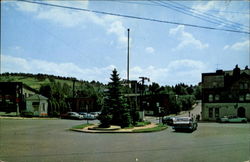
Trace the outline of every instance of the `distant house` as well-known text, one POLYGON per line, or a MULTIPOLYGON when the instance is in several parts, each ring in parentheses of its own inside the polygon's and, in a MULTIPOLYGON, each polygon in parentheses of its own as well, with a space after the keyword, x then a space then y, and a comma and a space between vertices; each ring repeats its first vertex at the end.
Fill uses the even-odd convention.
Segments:
POLYGON ((209 120, 214 121, 221 117, 230 115, 242 117, 247 117, 250 121, 250 71, 247 66, 244 70, 240 70, 237 64, 233 71, 228 71, 218 70, 213 73, 203 73, 202 76, 202 120, 209 120))
POLYGON ((48 98, 47 98, 43 96, 38 94, 35 94, 31 96, 26 98, 26 109, 28 112, 32 112, 33 114, 33 116, 48 116, 48 98))
POLYGON ((24 111, 29 111, 34 114, 32 115, 39 116, 47 116, 48 107, 48 103, 47 98, 38 94, 38 91, 26 85, 21 82, 0 82, 0 112, 8 112, 6 113, 12 112, 16 112, 18 116, 19 115, 24 111))

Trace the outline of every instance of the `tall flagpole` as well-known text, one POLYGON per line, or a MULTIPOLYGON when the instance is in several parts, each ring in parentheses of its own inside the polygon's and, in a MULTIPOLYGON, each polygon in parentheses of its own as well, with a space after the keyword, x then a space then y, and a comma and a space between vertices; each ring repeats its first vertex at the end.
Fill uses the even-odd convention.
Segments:
POLYGON ((127 80, 129 84, 129 35, 130 29, 127 29, 128 33, 128 41, 127 54, 127 80))

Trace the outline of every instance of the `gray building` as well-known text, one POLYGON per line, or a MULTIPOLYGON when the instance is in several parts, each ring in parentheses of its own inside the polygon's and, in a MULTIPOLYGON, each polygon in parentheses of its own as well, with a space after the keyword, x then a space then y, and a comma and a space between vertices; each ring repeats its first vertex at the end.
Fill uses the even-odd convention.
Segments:
POLYGON ((38 94, 35 94, 31 96, 26 98, 26 109, 28 112, 32 112, 33 114, 33 116, 39 116, 41 117, 48 116, 48 98, 47 98, 43 96, 38 94))
POLYGON ((247 66, 243 71, 237 65, 233 70, 229 71, 218 70, 213 73, 203 73, 202 76, 202 119, 207 120, 214 121, 224 116, 229 116, 234 115, 232 116, 246 117, 250 121, 250 71, 247 66))

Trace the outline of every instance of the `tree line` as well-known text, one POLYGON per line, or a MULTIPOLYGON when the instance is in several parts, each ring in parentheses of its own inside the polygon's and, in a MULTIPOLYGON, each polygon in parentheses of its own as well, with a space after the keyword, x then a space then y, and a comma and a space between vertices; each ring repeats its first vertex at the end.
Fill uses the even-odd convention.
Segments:
MULTIPOLYGON (((67 111, 69 107, 68 102, 67 104, 66 99, 73 96, 73 82, 76 81, 75 93, 75 97, 90 97, 94 98, 96 107, 101 108, 105 108, 105 99, 107 95, 106 91, 110 85, 101 83, 97 81, 93 81, 89 82, 88 81, 78 80, 73 77, 66 77, 58 76, 43 74, 15 73, 4 73, 0 76, 16 76, 33 77, 40 81, 44 80, 48 78, 50 82, 45 82, 41 85, 39 89, 39 93, 43 95, 49 99, 49 116, 56 116, 63 112, 67 111), (71 82, 61 82, 58 80, 66 80, 71 82)), ((161 86, 157 83, 153 83, 149 85, 144 85, 144 87, 141 85, 138 86, 140 92, 140 88, 144 90, 146 95, 150 95, 153 96, 159 94, 167 94, 169 97, 169 105, 170 109, 165 113, 177 113, 181 111, 185 111, 191 109, 196 100, 201 100, 201 86, 197 85, 193 86, 180 83, 174 86, 161 86)), ((132 93, 132 90, 126 86, 121 85, 119 86, 121 94, 132 93)), ((131 101, 128 101, 125 105, 127 104, 128 108, 131 108, 131 101)))

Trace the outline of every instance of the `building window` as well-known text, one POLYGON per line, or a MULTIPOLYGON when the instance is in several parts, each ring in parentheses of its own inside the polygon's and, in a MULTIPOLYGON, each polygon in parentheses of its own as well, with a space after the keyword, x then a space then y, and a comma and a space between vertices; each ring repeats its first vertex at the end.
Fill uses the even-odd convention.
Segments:
POLYGON ((240 89, 243 89, 244 87, 243 83, 240 83, 240 89))
POLYGON ((240 95, 239 97, 239 101, 244 101, 244 95, 240 95))
POLYGON ((246 83, 244 83, 244 89, 248 89, 248 84, 246 83))
POLYGON ((249 101, 250 101, 250 93, 246 94, 246 100, 249 101))
POLYGON ((208 102, 213 102, 213 96, 214 95, 210 94, 208 100, 210 101, 208 102))
POLYGON ((219 108, 215 108, 215 117, 218 118, 219 118, 219 108))
POLYGON ((220 96, 218 95, 219 94, 215 95, 215 101, 219 101, 220 100, 220 96))
POLYGON ((212 118, 213 116, 213 108, 209 108, 209 118, 212 118))

